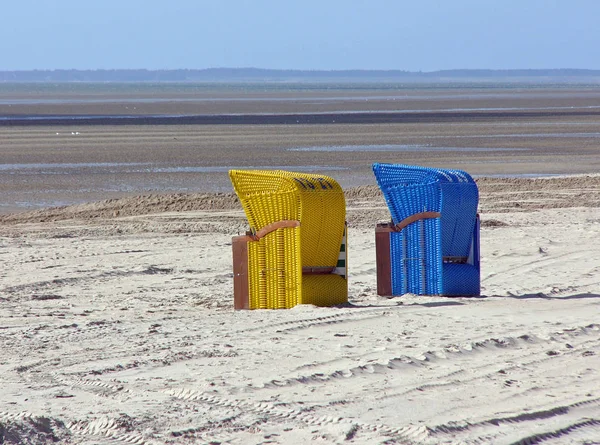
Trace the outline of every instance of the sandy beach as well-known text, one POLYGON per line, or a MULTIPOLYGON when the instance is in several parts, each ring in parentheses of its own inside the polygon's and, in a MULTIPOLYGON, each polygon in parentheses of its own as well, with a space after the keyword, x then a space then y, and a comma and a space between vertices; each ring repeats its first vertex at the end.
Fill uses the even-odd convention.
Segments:
POLYGON ((246 230, 246 220, 233 194, 148 195, 2 216, 0 231, 0 388, 0 431, 6 443, 156 444, 171 443, 273 444, 401 443, 424 444, 449 443, 597 443, 600 438, 600 261, 600 175, 585 175, 542 179, 481 178, 482 298, 454 298, 405 296, 388 299, 376 296, 374 224, 389 217, 377 188, 365 186, 347 190, 349 230, 350 302, 342 307, 320 308, 302 305, 287 311, 232 311, 231 236, 246 230))
POLYGON ((597 88, 500 89, 246 93, 128 93, 91 95, 73 87, 73 93, 55 92, 51 87, 28 94, 0 92, 0 177, 0 425, 0 443, 15 444, 337 444, 600 444, 600 106, 597 88), (345 189, 348 221, 349 303, 339 307, 323 308, 302 305, 283 311, 234 311, 231 237, 247 231, 246 219, 225 173, 230 168, 276 168, 321 172, 337 179, 345 189), (370 170, 375 160, 463 169, 476 176, 480 192, 482 297, 452 298, 407 295, 393 298, 377 297, 374 227, 390 217, 370 170), (166 122, 136 120, 123 125, 93 119, 84 123, 42 120, 54 116, 131 115, 144 116, 175 114, 166 122), (326 116, 329 120, 365 112, 360 123, 321 122, 269 123, 273 116, 326 116), (261 113, 271 113, 267 120, 252 124, 201 121, 197 116, 234 114, 260 118, 261 113), (34 124, 9 120, 15 118, 41 118, 34 124))

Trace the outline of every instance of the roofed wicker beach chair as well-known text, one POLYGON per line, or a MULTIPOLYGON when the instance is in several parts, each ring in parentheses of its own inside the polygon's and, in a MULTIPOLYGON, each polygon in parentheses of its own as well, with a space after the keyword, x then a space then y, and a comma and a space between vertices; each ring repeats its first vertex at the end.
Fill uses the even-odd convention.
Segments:
POLYGON ((311 304, 319 306, 329 306, 347 302, 347 283, 345 257, 345 201, 343 191, 335 180, 327 176, 283 171, 241 170, 230 170, 229 176, 248 219, 251 230, 245 235, 233 237, 234 303, 235 309, 273 309, 290 308, 299 304, 311 304))
POLYGON ((396 296, 408 293, 420 295, 474 296, 480 293, 479 235, 478 198, 478 188, 471 176, 464 171, 438 169, 406 165, 375 163, 372 167, 391 214, 392 222, 378 225, 376 229, 377 281, 378 294, 384 296, 396 296))

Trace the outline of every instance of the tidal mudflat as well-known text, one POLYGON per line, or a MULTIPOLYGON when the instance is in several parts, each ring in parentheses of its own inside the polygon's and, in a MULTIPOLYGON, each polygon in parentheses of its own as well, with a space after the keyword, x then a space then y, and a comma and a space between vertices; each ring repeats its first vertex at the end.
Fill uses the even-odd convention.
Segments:
POLYGON ((256 88, 234 90, 187 86, 159 87, 131 86, 78 86, 66 91, 49 87, 34 94, 18 88, 0 87, 0 190, 3 194, 2 213, 142 194, 185 192, 225 192, 231 190, 226 171, 231 168, 282 168, 321 172, 335 177, 345 187, 375 184, 370 170, 371 162, 396 162, 464 169, 475 175, 547 175, 600 172, 600 93, 597 88, 414 88, 316 89, 311 87, 261 91, 256 88))

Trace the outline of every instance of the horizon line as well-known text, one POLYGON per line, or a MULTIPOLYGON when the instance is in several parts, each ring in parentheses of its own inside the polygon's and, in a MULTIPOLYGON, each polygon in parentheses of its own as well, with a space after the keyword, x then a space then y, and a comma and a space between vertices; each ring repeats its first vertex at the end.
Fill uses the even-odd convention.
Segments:
POLYGON ((588 68, 572 68, 568 67, 558 68, 454 68, 440 69, 428 71, 418 70, 411 70, 396 68, 385 69, 371 68, 346 68, 336 69, 320 68, 316 69, 304 68, 274 68, 254 67, 250 66, 244 67, 224 67, 190 68, 39 68, 17 69, 0 69, 0 72, 28 72, 51 71, 152 71, 203 71, 226 70, 236 70, 240 71, 244 70, 265 71, 292 72, 325 72, 329 73, 344 72, 379 72, 384 73, 391 72, 395 72, 417 74, 427 74, 457 71, 480 71, 499 72, 522 71, 592 71, 600 73, 600 69, 588 68))

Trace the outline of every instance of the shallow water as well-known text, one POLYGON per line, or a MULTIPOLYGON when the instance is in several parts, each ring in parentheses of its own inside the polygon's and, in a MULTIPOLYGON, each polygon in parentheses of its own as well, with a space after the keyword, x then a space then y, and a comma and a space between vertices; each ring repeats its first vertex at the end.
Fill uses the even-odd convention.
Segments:
POLYGON ((432 146, 424 144, 381 144, 379 145, 351 145, 329 146, 295 147, 287 149, 289 151, 312 152, 403 152, 447 152, 451 151, 464 152, 486 152, 509 151, 528 151, 531 149, 525 148, 508 148, 496 147, 492 148, 476 147, 446 147, 432 146))
MULTIPOLYGON (((253 166, 157 166, 151 163, 33 163, 31 164, 0 164, 0 171, 12 175, 24 174, 31 175, 44 175, 55 174, 59 175, 80 174, 132 173, 226 173, 230 170, 241 169, 266 170, 289 169, 289 166, 258 165, 253 166)), ((313 165, 301 165, 292 167, 299 171, 349 170, 348 167, 313 165)))
POLYGON ((535 139, 544 138, 596 138, 600 137, 600 132, 562 132, 560 133, 521 133, 499 134, 486 134, 464 135, 452 135, 448 136, 444 135, 436 136, 421 136, 426 139, 475 139, 486 138, 490 139, 497 138, 537 138, 535 139))
POLYGON ((26 170, 29 174, 31 170, 48 170, 65 171, 73 169, 83 169, 88 168, 99 169, 111 167, 126 167, 146 165, 152 165, 149 163, 32 163, 30 164, 0 164, 0 171, 6 171, 12 173, 16 173, 22 170, 26 170))
POLYGON ((301 165, 292 167, 283 165, 269 165, 259 164, 251 166, 223 165, 219 166, 159 165, 151 163, 119 163, 102 162, 98 163, 62 163, 0 164, 0 188, 12 191, 4 194, 0 205, 0 213, 15 212, 50 207, 77 204, 128 195, 138 195, 156 193, 233 192, 227 172, 233 169, 277 169, 304 172, 321 172, 329 176, 341 173, 350 173, 350 167, 319 165, 301 165))

